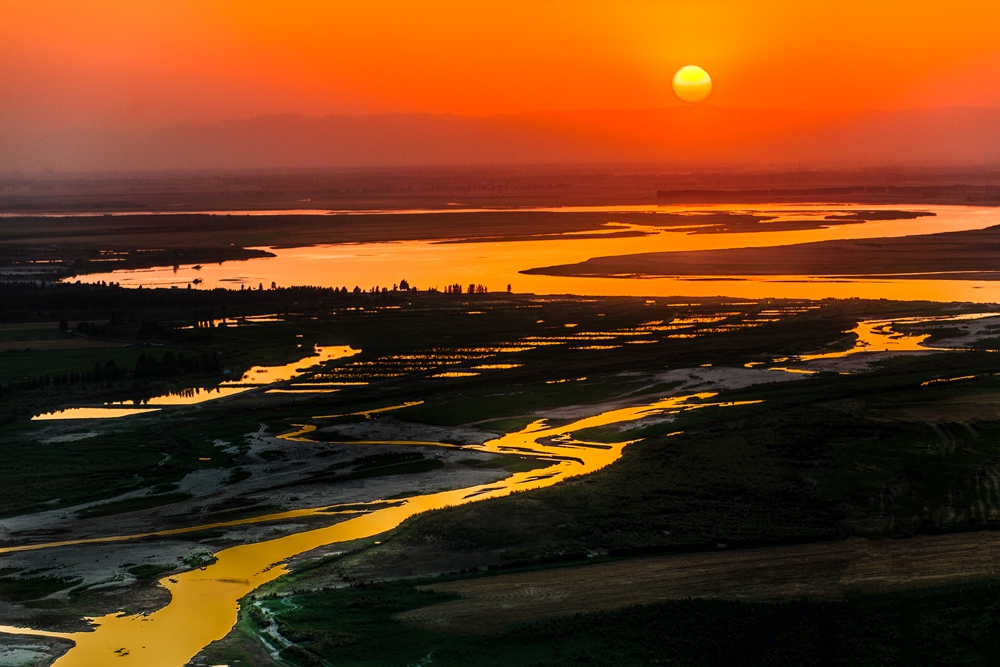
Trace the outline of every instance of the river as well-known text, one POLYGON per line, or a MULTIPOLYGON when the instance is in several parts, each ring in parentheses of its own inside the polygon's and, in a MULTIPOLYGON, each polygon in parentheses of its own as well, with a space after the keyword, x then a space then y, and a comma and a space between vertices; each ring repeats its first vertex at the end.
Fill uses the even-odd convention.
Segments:
MULTIPOLYGON (((205 646, 226 636, 237 620, 240 599, 258 587, 284 574, 287 570, 282 561, 322 546, 373 536, 398 526, 402 521, 421 512, 507 495, 512 492, 551 486, 569 477, 594 472, 618 460, 629 441, 610 444, 576 439, 572 434, 588 428, 627 423, 647 417, 713 406, 720 407, 752 403, 712 403, 713 393, 701 393, 662 399, 642 406, 617 408, 556 427, 540 419, 521 430, 469 448, 500 454, 529 455, 551 462, 548 467, 514 474, 496 483, 412 497, 402 504, 385 506, 325 528, 301 532, 265 542, 241 545, 220 551, 214 564, 163 579, 158 582, 172 594, 169 605, 146 615, 111 614, 89 620, 95 625, 92 632, 66 633, 38 632, 30 629, 0 626, 0 632, 66 638, 76 645, 54 663, 55 667, 91 667, 110 664, 149 667, 182 667, 205 646)), ((36 545, 28 549, 59 548, 57 543, 36 545)), ((104 541, 120 540, 138 536, 116 536, 104 541)))
MULTIPOLYGON (((307 285, 369 289, 374 286, 391 287, 403 279, 420 289, 481 283, 494 292, 508 287, 520 293, 608 296, 726 296, 744 298, 882 298, 904 300, 967 301, 1000 301, 1000 281, 880 279, 848 280, 802 276, 653 278, 635 279, 526 275, 519 272, 527 269, 580 262, 594 257, 649 252, 758 247, 828 240, 889 237, 980 229, 1000 223, 1000 208, 959 206, 896 206, 802 205, 580 207, 560 210, 605 212, 613 225, 616 212, 645 212, 651 214, 688 213, 696 226, 698 213, 723 211, 768 213, 778 220, 822 220, 827 215, 862 210, 911 210, 935 213, 931 216, 908 220, 880 220, 805 230, 693 234, 691 229, 659 229, 649 226, 627 225, 606 227, 609 234, 629 228, 656 233, 632 237, 576 238, 571 234, 535 240, 462 242, 414 241, 339 244, 289 248, 266 248, 276 256, 217 264, 117 271, 73 277, 85 282, 114 281, 126 286, 256 287, 274 282, 281 286, 307 285)), ((331 226, 336 225, 338 216, 332 215, 331 226)))

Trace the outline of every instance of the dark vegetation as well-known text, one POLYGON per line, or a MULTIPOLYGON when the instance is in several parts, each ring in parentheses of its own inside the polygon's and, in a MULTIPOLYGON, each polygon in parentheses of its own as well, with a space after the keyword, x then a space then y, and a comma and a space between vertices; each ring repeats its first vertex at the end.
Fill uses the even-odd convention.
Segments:
MULTIPOLYGON (((32 349, 32 342, 0 353, 0 391, 7 391, 0 422, 58 403, 86 400, 129 400, 184 386, 175 379, 203 376, 209 385, 226 368, 234 375, 261 359, 293 353, 299 343, 349 343, 364 350, 368 359, 443 345, 497 344, 560 328, 563 321, 579 320, 580 327, 635 326, 646 318, 670 316, 689 308, 643 308, 641 300, 606 300, 592 304, 574 300, 547 302, 514 296, 419 294, 395 292, 353 294, 344 290, 301 288, 238 291, 216 290, 130 290, 107 286, 20 283, 0 283, 0 320, 12 323, 33 322, 70 342, 85 344, 79 349, 32 349), (212 327, 212 321, 264 313, 288 317, 288 324, 265 327, 212 327), (87 348, 87 339, 73 338, 82 321, 88 331, 106 332, 120 347, 87 348), (489 305, 488 317, 464 317, 469 297, 489 305), (538 310, 544 307, 553 325, 537 326, 538 310), (462 317, 462 330, 454 330, 443 317, 462 317), (399 312, 378 311, 380 306, 409 305, 399 312), (337 312, 341 306, 370 309, 356 312, 337 312), (52 324, 46 329, 44 322, 65 322, 64 332, 52 324), (337 334, 331 341, 330 326, 335 324, 337 334), (380 327, 370 326, 377 316, 380 327), (79 384, 97 385, 81 390, 79 384)), ((596 372, 618 368, 626 370, 648 361, 651 352, 634 347, 609 354, 537 350, 532 369, 507 373, 514 380, 558 376, 567 365, 596 372)), ((691 351, 715 362, 768 352, 768 337, 734 335, 724 352, 707 338, 669 342, 655 352, 658 361, 677 363, 691 351)), ((852 320, 847 308, 834 306, 822 313, 798 318, 799 331, 780 331, 781 341, 802 350, 826 343, 852 320)), ((589 391, 596 399, 610 390, 600 387, 551 387, 533 389, 534 396, 509 393, 510 410, 523 411, 535 397, 545 404, 576 388, 584 401, 589 391)), ((439 409, 455 413, 446 420, 461 419, 468 407, 469 401, 440 404, 439 409)), ((782 329, 771 326, 765 328, 771 335, 782 329)), ((500 416, 481 411, 482 419, 500 416)))
MULTIPOLYGON (((113 496, 139 488, 177 481, 192 470, 225 465, 228 457, 209 441, 186 438, 175 431, 142 427, 102 432, 99 437, 63 442, 38 443, 23 437, 5 437, 2 441, 4 455, 0 460, 0 476, 5 480, 6 492, 0 496, 0 516, 8 516, 41 509, 52 509, 113 496), (211 456, 215 462, 199 460, 211 456)), ((108 505, 98 505, 83 511, 84 516, 95 516, 144 508, 174 502, 180 498, 172 494, 156 494, 108 505)))
POLYGON ((105 362, 95 361, 91 370, 63 372, 51 375, 47 373, 33 378, 11 381, 4 385, 0 385, 0 395, 76 384, 106 384, 120 382, 126 379, 140 380, 169 378, 178 376, 218 374, 221 370, 217 355, 206 352, 186 356, 182 351, 175 356, 172 351, 167 351, 159 357, 154 353, 148 354, 140 353, 132 369, 122 368, 113 358, 105 362))
POLYGON ((441 632, 404 625, 393 619, 393 614, 446 601, 446 596, 416 589, 411 581, 295 596, 293 609, 265 599, 262 604, 276 612, 279 632, 297 645, 284 650, 281 656, 305 667, 330 663, 354 667, 410 665, 431 654, 435 664, 448 666, 565 665, 633 665, 668 664, 689 666, 822 665, 838 666, 899 665, 990 665, 1000 658, 999 607, 996 584, 987 584, 855 597, 837 601, 744 602, 704 599, 678 600, 560 618, 518 626, 500 634, 486 636, 441 632))
MULTIPOLYGON (((648 373, 707 364, 727 367, 820 349, 847 349, 854 341, 843 333, 861 318, 958 312, 943 304, 839 301, 759 327, 633 346, 601 351, 558 345, 509 354, 521 367, 466 379, 432 379, 436 361, 397 374, 394 366, 369 384, 302 400, 252 393, 235 400, 95 425, 29 423, 31 414, 59 407, 141 398, 235 378, 251 365, 293 362, 314 344, 353 345, 367 368, 388 368, 395 356, 515 343, 525 337, 632 328, 645 322, 739 310, 749 315, 796 302, 725 305, 726 299, 656 299, 536 299, 528 295, 488 295, 462 285, 451 294, 307 288, 124 290, 115 286, 0 282, 0 324, 39 324, 37 329, 0 329, 0 477, 5 483, 0 516, 68 506, 145 488, 150 494, 84 509, 80 519, 140 510, 184 500, 175 482, 199 468, 227 468, 230 484, 250 476, 225 450, 264 425, 275 434, 313 415, 355 415, 315 421, 318 426, 367 419, 355 413, 421 398, 423 404, 391 413, 405 421, 511 430, 524 427, 535 410, 623 397, 651 397, 676 388, 676 382, 649 382, 648 373), (217 320, 276 313, 281 322, 221 328, 217 320)), ((563 565, 606 551, 617 556, 731 548, 862 535, 902 537, 919 533, 996 529, 1000 507, 1000 417, 994 408, 1000 365, 986 352, 894 359, 866 376, 831 376, 729 393, 725 400, 765 400, 760 406, 694 411, 673 422, 620 433, 595 428, 589 439, 642 438, 608 469, 546 489, 417 516, 374 547, 297 567, 291 586, 342 574, 354 580, 396 576, 401 569, 490 569, 563 565), (921 386, 926 381, 969 375, 972 380, 921 386)), ((393 614, 450 600, 450 596, 415 589, 425 579, 355 586, 262 601, 293 646, 281 655, 294 665, 409 665, 431 658, 442 665, 747 665, 994 664, 1000 655, 996 584, 819 601, 772 603, 683 600, 528 624, 493 637, 446 634, 400 624, 393 614)), ((448 214, 359 218, 193 215, 0 219, 0 265, 46 278, 119 268, 231 261, 266 254, 251 246, 433 238, 524 239, 544 227, 547 235, 601 231, 608 215, 488 212, 470 219, 448 214)), ((760 183, 753 174, 724 182, 707 175, 573 176, 558 183, 519 173, 468 181, 446 173, 415 187, 401 171, 368 188, 352 175, 227 175, 209 187, 191 178, 187 200, 208 208, 237 198, 255 208, 312 197, 334 208, 381 207, 387 202, 442 206, 452 201, 526 203, 585 203, 578 191, 614 190, 632 203, 663 189, 662 201, 781 201, 810 191, 833 201, 995 202, 996 186, 891 188, 881 186, 830 189, 808 174, 786 175, 784 182, 760 183)), ((126 182, 16 183, 18 194, 0 201, 6 210, 152 210, 168 202, 162 183, 135 178, 126 182)), ((313 483, 433 470, 443 463, 412 453, 367 456, 327 469, 313 483)), ((0 571, 0 601, 34 601, 77 585, 79 580, 0 571)), ((230 519, 279 510, 264 499, 244 498, 207 507, 202 519, 230 519)), ((718 215, 703 232, 765 229, 763 216, 718 215)), ((131 575, 153 581, 171 566, 132 565, 131 575)), ((262 628, 270 619, 254 605, 243 605, 250 622, 262 628)), ((185 567, 201 567, 214 559, 207 551, 185 559, 185 567)), ((618 220, 647 226, 652 216, 628 214, 618 220)), ((217 539, 223 533, 205 530, 183 539, 217 539)), ((851 224, 861 215, 809 223, 851 224)), ((656 225, 690 223, 665 215, 656 225)), ((339 373, 348 361, 319 370, 339 373)), ((968 247, 951 248, 960 261, 968 247)))
POLYGON ((174 570, 175 566, 171 565, 153 564, 144 564, 135 566, 129 568, 128 572, 139 579, 151 579, 156 577, 161 574, 174 570))
POLYGON ((309 315, 346 304, 399 303, 403 295, 397 293, 353 295, 345 289, 303 288, 234 291, 220 290, 129 290, 113 286, 23 282, 0 282, 0 324, 37 323, 37 329, 1 331, 0 342, 9 341, 0 351, 0 425, 66 402, 100 402, 112 400, 141 400, 166 391, 222 381, 224 369, 235 375, 262 357, 286 354, 296 349, 295 333, 291 330, 244 333, 236 327, 213 326, 213 321, 264 313, 296 313, 309 315), (39 337, 64 343, 66 347, 48 348, 36 343, 39 337))
POLYGON ((147 509, 179 502, 191 498, 191 494, 179 493, 165 493, 156 495, 144 496, 114 502, 94 505, 78 511, 76 515, 82 518, 91 518, 147 509))
POLYGON ((422 453, 407 452, 375 454, 336 464, 328 467, 323 471, 308 476, 296 481, 264 489, 269 490, 316 483, 339 483, 367 478, 404 474, 413 474, 427 472, 444 467, 444 462, 433 458, 427 458, 422 453), (343 471, 344 468, 352 468, 348 471, 343 471))
POLYGON ((991 491, 1000 467, 1000 420, 985 402, 1000 391, 1000 359, 984 352, 896 358, 872 374, 848 378, 833 376, 733 393, 726 398, 764 400, 764 405, 692 411, 674 422, 623 433, 603 432, 612 439, 644 438, 626 448, 621 461, 594 474, 538 491, 446 509, 416 517, 402 525, 393 539, 414 549, 491 550, 517 562, 588 549, 627 554, 757 545, 860 534, 907 534, 1000 527, 1000 498, 991 491), (948 374, 977 376, 973 382, 920 386, 926 379, 948 374))
POLYGON ((204 328, 211 319, 293 310, 355 302, 347 290, 315 287, 285 287, 276 289, 222 290, 125 289, 112 285, 84 284, 25 281, 0 282, 0 323, 67 321, 77 323, 86 320, 87 335, 138 340, 143 322, 152 340, 169 324, 167 337, 173 339, 179 327, 204 328))
POLYGON ((68 589, 79 584, 81 580, 68 577, 38 576, 2 576, 0 580, 0 600, 7 602, 12 602, 16 603, 39 599, 54 593, 68 589))

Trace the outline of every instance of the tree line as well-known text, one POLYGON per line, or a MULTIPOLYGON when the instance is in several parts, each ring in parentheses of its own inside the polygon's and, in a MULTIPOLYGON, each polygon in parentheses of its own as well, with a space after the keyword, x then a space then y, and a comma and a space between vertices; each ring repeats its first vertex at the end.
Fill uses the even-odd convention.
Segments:
POLYGON ((91 369, 83 371, 73 371, 61 373, 45 374, 34 378, 12 381, 5 386, 0 385, 0 392, 18 392, 70 385, 112 382, 119 382, 130 378, 135 380, 161 379, 189 375, 216 374, 222 372, 218 356, 212 353, 188 354, 167 351, 160 357, 150 354, 140 354, 133 368, 129 369, 121 366, 113 359, 102 363, 97 361, 91 369))

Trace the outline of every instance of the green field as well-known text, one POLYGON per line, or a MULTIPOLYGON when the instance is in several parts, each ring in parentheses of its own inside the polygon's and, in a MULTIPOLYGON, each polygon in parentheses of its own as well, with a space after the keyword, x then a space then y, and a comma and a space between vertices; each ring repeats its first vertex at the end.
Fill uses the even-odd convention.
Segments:
POLYGON ((208 652, 212 659, 258 664, 246 647, 259 627, 274 618, 281 635, 295 643, 281 652, 282 659, 306 667, 333 663, 350 667, 401 667, 430 659, 435 665, 498 667, 509 665, 634 665, 667 664, 701 666, 746 665, 824 665, 848 667, 876 665, 991 665, 1000 657, 1000 642, 995 629, 1000 610, 996 584, 939 588, 913 592, 860 596, 838 601, 745 602, 703 599, 676 600, 525 624, 497 634, 483 635, 436 631, 408 626, 394 619, 398 613, 448 601, 451 597, 417 590, 410 581, 357 587, 278 600, 263 599, 258 603, 268 614, 251 613, 226 642, 208 652))

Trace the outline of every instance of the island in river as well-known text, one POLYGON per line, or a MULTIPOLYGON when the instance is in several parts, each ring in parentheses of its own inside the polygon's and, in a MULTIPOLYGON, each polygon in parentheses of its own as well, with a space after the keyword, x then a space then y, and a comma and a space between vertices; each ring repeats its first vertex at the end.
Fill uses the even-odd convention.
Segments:
POLYGON ((765 247, 662 252, 596 257, 579 263, 528 269, 522 273, 534 275, 590 277, 739 276, 787 276, 848 277, 854 279, 882 279, 1000 280, 1000 225, 984 229, 886 238, 833 240, 765 247))

